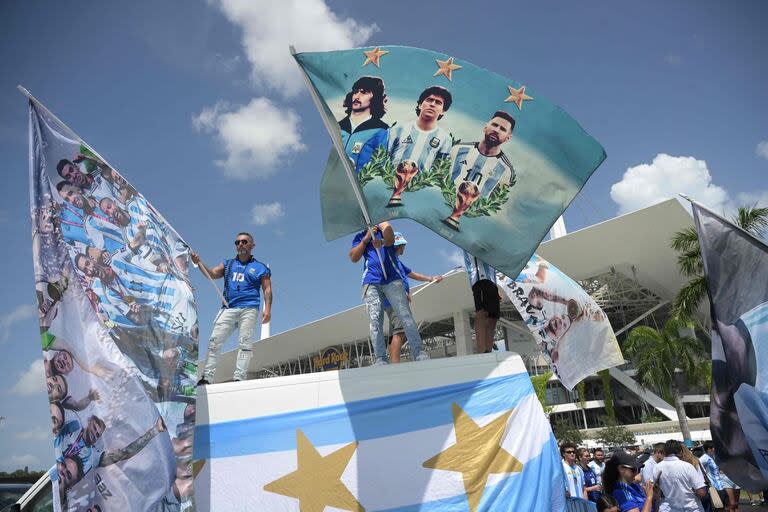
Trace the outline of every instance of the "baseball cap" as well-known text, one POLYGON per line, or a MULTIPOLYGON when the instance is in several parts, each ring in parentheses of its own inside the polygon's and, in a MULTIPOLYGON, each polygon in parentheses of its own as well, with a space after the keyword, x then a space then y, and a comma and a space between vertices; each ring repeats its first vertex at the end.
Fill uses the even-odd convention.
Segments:
POLYGON ((611 459, 615 459, 617 465, 622 466, 633 468, 639 470, 643 467, 643 463, 639 462, 638 460, 622 450, 617 450, 612 455, 611 459))
POLYGON ((395 238, 394 246, 396 247, 402 245, 406 245, 407 241, 403 235, 399 232, 395 232, 394 234, 395 238))

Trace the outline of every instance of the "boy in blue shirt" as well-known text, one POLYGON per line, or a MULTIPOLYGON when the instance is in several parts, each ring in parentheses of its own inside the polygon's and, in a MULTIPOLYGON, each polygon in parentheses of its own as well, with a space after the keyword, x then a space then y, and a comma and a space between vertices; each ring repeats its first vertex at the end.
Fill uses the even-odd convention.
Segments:
POLYGON ((404 281, 397 263, 397 256, 394 250, 395 235, 391 225, 386 221, 368 230, 362 231, 355 236, 348 256, 354 264, 364 258, 364 269, 362 278, 363 296, 369 318, 370 336, 373 344, 375 361, 374 365, 388 364, 383 329, 384 298, 389 301, 395 313, 401 321, 406 335, 411 344, 411 352, 415 360, 430 359, 427 355, 421 352, 422 341, 409 307, 404 281))

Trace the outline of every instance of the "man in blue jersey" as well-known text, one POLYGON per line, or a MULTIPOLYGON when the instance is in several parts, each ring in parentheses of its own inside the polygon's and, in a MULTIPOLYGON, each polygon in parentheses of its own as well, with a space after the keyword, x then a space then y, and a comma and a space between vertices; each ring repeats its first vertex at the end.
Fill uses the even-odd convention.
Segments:
POLYGON ((374 151, 378 148, 387 146, 388 124, 381 120, 385 113, 386 95, 384 82, 381 78, 365 76, 358 79, 354 84, 351 91, 346 95, 343 106, 347 115, 339 123, 342 139, 346 154, 353 164, 354 169, 357 173, 370 159, 374 151))
MULTIPOLYGON (((443 276, 428 276, 413 271, 403 263, 400 258, 403 254, 407 245, 407 241, 400 232, 394 232, 395 238, 394 247, 397 258, 396 263, 403 279, 405 289, 409 303, 411 300, 409 279, 427 282, 439 282, 443 280, 443 276)), ((399 318, 395 313, 389 301, 385 299, 384 308, 386 314, 389 320, 391 339, 389 350, 390 363, 399 363, 401 350, 406 338, 402 324, 399 318)), ((415 359, 413 352, 413 347, 411 346, 411 355, 415 359)))
POLYGON ((368 230, 362 231, 355 236, 349 254, 350 259, 354 264, 364 258, 364 270, 362 278, 363 296, 369 319, 370 335, 374 350, 375 365, 388 364, 383 329, 384 310, 383 305, 385 297, 390 303, 394 312, 401 321, 406 335, 411 345, 411 352, 414 360, 430 359, 426 354, 421 352, 422 341, 416 324, 410 310, 403 277, 397 263, 397 257, 394 250, 395 236, 391 225, 386 221, 368 230))
POLYGON ((453 140, 447 131, 439 127, 438 123, 449 109, 452 103, 452 94, 446 89, 439 86, 431 86, 424 90, 419 97, 415 109, 417 116, 415 120, 394 125, 389 131, 388 150, 392 165, 396 168, 395 189, 388 203, 388 207, 401 206, 402 202, 400 195, 412 178, 420 172, 428 172, 437 158, 448 158, 453 140))
POLYGON ((500 147, 511 138, 515 123, 514 117, 504 111, 496 111, 483 129, 483 139, 477 143, 463 143, 453 146, 450 155, 452 164, 451 177, 456 186, 457 193, 455 209, 450 216, 442 221, 448 226, 458 232, 460 218, 478 198, 488 196, 499 186, 514 186, 516 178, 516 173, 511 163, 500 147))
POLYGON ((473 295, 476 313, 475 319, 476 349, 477 353, 490 353, 493 349, 497 321, 500 317, 500 306, 501 296, 497 287, 496 270, 480 259, 464 251, 465 268, 468 276, 473 295))
POLYGON ((261 320, 262 324, 270 321, 272 300, 271 272, 268 267, 253 257, 252 252, 255 245, 252 235, 246 232, 241 232, 236 236, 235 243, 237 258, 227 259, 213 268, 208 268, 196 253, 191 254, 192 261, 214 279, 224 278, 224 297, 227 303, 223 305, 215 319, 212 333, 210 338, 204 371, 198 385, 210 384, 214 377, 218 355, 223 344, 237 327, 239 327, 239 347, 233 381, 245 380, 251 357, 251 339, 257 323, 262 291, 264 303, 261 320))

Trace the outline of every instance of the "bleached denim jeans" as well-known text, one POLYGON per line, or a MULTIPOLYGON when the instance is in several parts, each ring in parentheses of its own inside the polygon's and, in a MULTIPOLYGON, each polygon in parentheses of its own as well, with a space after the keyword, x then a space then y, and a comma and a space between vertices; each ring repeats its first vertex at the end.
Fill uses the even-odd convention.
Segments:
POLYGON ((230 337, 235 328, 239 328, 238 345, 239 347, 234 375, 235 380, 246 380, 247 371, 252 355, 252 339, 259 317, 259 308, 222 308, 215 318, 212 332, 209 342, 204 373, 204 378, 211 383, 215 373, 218 355, 224 342, 230 337))
POLYGON ((383 328, 384 313, 383 306, 384 296, 389 301, 395 313, 401 321, 408 342, 411 355, 414 361, 421 352, 422 342, 417 325, 412 315, 405 290, 403 281, 398 279, 387 284, 381 285, 364 285, 364 300, 369 318, 370 335, 376 360, 388 360, 383 328))

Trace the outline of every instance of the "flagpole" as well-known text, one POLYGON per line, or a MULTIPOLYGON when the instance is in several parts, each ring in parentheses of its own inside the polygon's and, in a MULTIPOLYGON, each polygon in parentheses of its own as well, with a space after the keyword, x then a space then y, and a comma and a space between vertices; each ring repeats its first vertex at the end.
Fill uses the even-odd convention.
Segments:
MULTIPOLYGON (((118 170, 113 166, 70 127, 49 110, 46 106, 30 93, 27 89, 20 85, 17 85, 17 89, 33 103, 39 108, 43 110, 45 114, 69 131, 71 136, 76 139, 80 144, 84 146, 106 165, 113 169, 118 170)), ((175 229, 156 209, 154 212, 167 227, 187 246, 183 239, 175 229)))
MULTIPOLYGON (((338 134, 338 129, 327 117, 320 98, 314 86, 302 66, 299 65, 302 76, 309 90, 316 107, 331 138, 334 147, 340 157, 343 166, 351 185, 369 231, 371 235, 372 243, 375 238, 371 221, 359 184, 345 152, 338 134)), ((383 259, 379 248, 374 245, 385 279, 387 279, 387 275, 383 259)), ((291 54, 295 60, 297 53, 294 46, 290 44, 289 49, 291 54)))
POLYGON ((751 233, 736 224, 731 220, 727 219, 721 215, 715 212, 698 202, 692 199, 685 194, 679 193, 678 195, 690 202, 691 204, 696 206, 703 210, 707 211, 708 213, 754 240, 756 241, 768 249, 768 245, 751 233))

